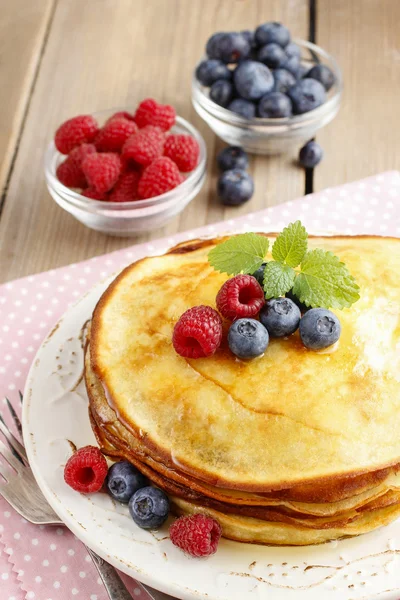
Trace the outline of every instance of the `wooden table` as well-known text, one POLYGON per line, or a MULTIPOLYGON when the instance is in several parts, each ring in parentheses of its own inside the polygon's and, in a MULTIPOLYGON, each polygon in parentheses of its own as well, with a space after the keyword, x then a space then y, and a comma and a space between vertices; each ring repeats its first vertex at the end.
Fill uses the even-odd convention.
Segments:
POLYGON ((269 20, 283 21, 297 38, 313 39, 336 57, 343 70, 345 85, 344 100, 338 117, 316 136, 325 150, 325 158, 307 182, 308 192, 399 167, 400 163, 400 53, 399 38, 400 0, 30 0, 0 0, 0 79, 2 86, 0 121, 0 185, 2 189, 0 227, 0 280, 4 281, 84 259, 142 241, 250 212, 300 196, 306 192, 305 172, 295 164, 296 154, 272 158, 254 157, 250 166, 257 186, 252 200, 241 208, 222 208, 216 197, 216 153, 223 145, 194 112, 190 99, 190 83, 193 66, 201 55, 205 41, 213 31, 250 28, 269 20), (201 193, 181 215, 162 229, 133 238, 114 238, 87 229, 56 205, 47 191, 43 171, 43 153, 58 124, 71 116, 113 106, 134 105, 147 95, 174 104, 178 112, 197 126, 206 140, 209 156, 207 181, 201 193))

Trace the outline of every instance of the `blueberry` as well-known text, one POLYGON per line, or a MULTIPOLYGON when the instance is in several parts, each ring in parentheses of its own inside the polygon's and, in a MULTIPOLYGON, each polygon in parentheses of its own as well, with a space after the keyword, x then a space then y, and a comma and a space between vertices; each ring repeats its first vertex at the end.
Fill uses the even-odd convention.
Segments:
POLYGON ((295 56, 294 56, 287 58, 280 66, 284 69, 288 71, 297 79, 299 79, 299 74, 301 66, 299 58, 295 56))
POLYGON ((301 55, 301 50, 299 46, 294 42, 290 42, 285 48, 285 53, 289 58, 294 57, 296 57, 300 59, 301 55))
POLYGON ((209 95, 211 99, 217 104, 221 106, 226 107, 230 102, 233 95, 233 86, 231 82, 225 79, 221 79, 213 83, 210 89, 209 95))
POLYGON ((254 319, 243 318, 235 321, 231 326, 228 333, 228 342, 230 350, 237 356, 242 359, 254 358, 263 354, 267 347, 269 342, 269 334, 265 327, 258 321, 254 319))
POLYGON ((155 529, 160 527, 166 520, 168 516, 170 507, 169 500, 166 494, 160 489, 148 486, 140 489, 132 496, 129 502, 129 511, 132 518, 137 525, 144 529, 155 529))
POLYGON ((299 161, 301 165, 307 168, 312 168, 319 164, 323 157, 323 151, 321 147, 317 142, 313 141, 309 141, 302 147, 299 153, 299 161))
POLYGON ((320 82, 324 87, 326 91, 329 91, 335 82, 335 76, 331 70, 325 65, 320 64, 313 66, 307 74, 307 77, 314 79, 320 82))
POLYGON ((234 206, 243 204, 252 197, 254 190, 254 185, 252 177, 244 171, 239 169, 226 170, 219 178, 217 186, 218 195, 224 205, 234 206))
POLYGON ((267 263, 265 262, 251 275, 256 278, 258 282, 261 286, 262 288, 264 285, 264 275, 265 267, 267 263))
POLYGON ((258 51, 257 56, 258 60, 272 69, 279 68, 287 59, 285 52, 282 47, 275 43, 271 43, 261 47, 258 51))
POLYGON ((278 118, 289 117, 292 113, 292 105, 288 96, 279 92, 270 92, 270 93, 262 97, 258 105, 258 116, 266 118, 278 118))
POLYGON ((249 100, 257 100, 267 93, 272 90, 274 84, 274 80, 271 72, 266 65, 255 61, 248 60, 240 63, 234 72, 234 81, 237 92, 243 98, 249 100))
POLYGON ((250 45, 244 36, 239 33, 233 32, 231 33, 226 33, 219 37, 215 43, 217 50, 220 59, 225 63, 236 63, 248 57, 251 49, 250 45))
POLYGON ((248 43, 250 47, 253 47, 255 43, 255 36, 254 31, 250 30, 245 30, 240 32, 240 34, 245 38, 248 43))
POLYGON ((326 98, 326 93, 324 88, 321 83, 313 79, 307 78, 297 81, 296 85, 288 90, 288 94, 292 101, 293 111, 296 114, 301 114, 312 110, 318 107, 324 103, 326 98))
POLYGON ((107 488, 111 496, 116 500, 123 503, 128 503, 133 494, 138 490, 147 485, 147 481, 144 475, 139 472, 137 468, 127 461, 114 463, 109 469, 106 481, 107 488))
POLYGON ((296 84, 296 78, 288 71, 284 69, 277 69, 273 72, 274 82, 274 86, 273 91, 284 93, 286 93, 288 90, 290 88, 296 84))
POLYGON ((220 59, 220 57, 218 45, 220 38, 225 34, 222 32, 217 32, 211 36, 207 42, 206 47, 206 53, 209 58, 218 59, 220 59))
POLYGON ((306 77, 309 70, 307 66, 302 64, 300 64, 299 69, 297 75, 297 79, 300 79, 306 77))
POLYGON ((268 300, 260 312, 260 321, 268 331, 271 337, 282 337, 290 335, 296 331, 299 326, 301 315, 300 310, 294 302, 288 298, 280 297, 268 300))
POLYGON ((290 299, 291 300, 297 305, 300 310, 301 313, 306 313, 309 309, 309 307, 308 307, 303 303, 294 295, 292 290, 291 290, 285 294, 285 297, 290 299))
POLYGON ((221 171, 224 171, 234 169, 246 170, 249 163, 248 156, 242 148, 238 146, 228 146, 219 152, 217 156, 217 162, 219 167, 221 171))
POLYGON ((287 46, 290 41, 290 32, 285 26, 280 23, 276 22, 268 22, 261 25, 256 29, 255 34, 255 41, 259 46, 263 46, 270 43, 276 43, 283 47, 287 46))
POLYGON ((239 98, 232 100, 232 102, 226 107, 231 111, 247 119, 254 119, 256 112, 256 108, 255 104, 250 101, 239 98))
POLYGON ((320 308, 314 308, 307 311, 301 319, 299 328, 301 340, 306 347, 313 350, 317 350, 326 348, 332 345, 339 339, 341 331, 340 321, 335 314, 328 310, 320 308))
POLYGON ((222 61, 215 59, 209 59, 201 62, 198 66, 196 70, 196 77, 201 84, 205 86, 210 86, 216 81, 225 79, 230 81, 232 74, 228 68, 222 61))

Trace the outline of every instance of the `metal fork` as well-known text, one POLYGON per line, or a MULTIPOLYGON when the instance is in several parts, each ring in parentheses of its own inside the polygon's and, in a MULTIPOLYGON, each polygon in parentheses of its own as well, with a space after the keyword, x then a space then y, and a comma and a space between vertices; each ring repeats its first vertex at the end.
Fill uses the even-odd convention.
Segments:
MULTIPOLYGON (((64 525, 45 499, 33 475, 24 446, 13 434, 0 416, 0 430, 7 442, 8 448, 0 438, 0 456, 13 468, 8 468, 0 462, 0 474, 3 479, 0 478, 0 495, 23 517, 34 524, 58 525, 64 525)), ((86 547, 106 588, 110 600, 133 600, 115 568, 105 561, 89 548, 86 547)), ((138 582, 138 586, 148 593, 152 600, 177 600, 165 594, 138 582)), ((10 402, 6 397, 6 402, 16 427, 22 439, 22 425, 10 402)), ((21 403, 23 398, 19 391, 21 403)))

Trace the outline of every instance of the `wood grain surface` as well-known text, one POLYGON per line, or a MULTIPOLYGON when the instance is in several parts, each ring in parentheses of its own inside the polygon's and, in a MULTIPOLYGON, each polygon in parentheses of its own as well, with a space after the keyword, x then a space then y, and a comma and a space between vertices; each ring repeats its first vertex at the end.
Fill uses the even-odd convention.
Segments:
POLYGON ((317 134, 317 140, 324 147, 325 157, 323 161, 314 171, 314 191, 388 170, 400 168, 400 4, 399 0, 317 0, 316 41, 336 58, 343 72, 344 84, 343 102, 339 113, 335 120, 317 134))
POLYGON ((304 172, 294 164, 294 155, 274 158, 253 158, 251 166, 256 185, 256 192, 252 200, 240 208, 222 209, 215 195, 216 181, 215 154, 223 145, 197 115, 191 105, 190 88, 192 71, 203 52, 205 41, 214 31, 252 28, 264 21, 280 20, 290 27, 295 37, 307 38, 308 28, 308 0, 84 0, 58 0, 19 146, 0 222, 0 276, 3 281, 84 259, 151 238, 155 238, 256 210, 302 195, 304 191, 304 172), (113 238, 87 229, 56 205, 46 189, 43 172, 43 154, 58 124, 70 116, 115 106, 134 106, 147 95, 174 104, 179 114, 197 126, 205 138, 209 156, 207 181, 200 194, 181 215, 162 229, 130 239, 113 238))

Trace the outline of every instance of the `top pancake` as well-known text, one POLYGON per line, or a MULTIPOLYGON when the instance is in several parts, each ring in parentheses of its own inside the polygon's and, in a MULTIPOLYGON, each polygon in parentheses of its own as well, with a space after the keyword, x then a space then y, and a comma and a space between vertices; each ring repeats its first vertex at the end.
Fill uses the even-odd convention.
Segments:
POLYGON ((361 299, 349 309, 336 312, 342 324, 342 334, 337 347, 314 353, 302 346, 297 332, 288 339, 272 340, 263 357, 250 361, 240 361, 232 355, 225 342, 213 357, 188 361, 175 353, 171 342, 174 323, 185 310, 200 303, 215 306, 216 294, 227 276, 214 271, 207 262, 208 251, 224 239, 191 242, 178 247, 167 255, 145 259, 126 268, 103 295, 94 312, 91 335, 91 361, 94 372, 104 387, 108 401, 126 427, 140 437, 143 445, 156 453, 169 468, 177 468, 213 485, 234 489, 265 492, 323 480, 374 471, 400 462, 400 315, 398 273, 400 269, 399 239, 367 237, 310 238, 309 246, 332 250, 348 266, 360 286, 361 299))

